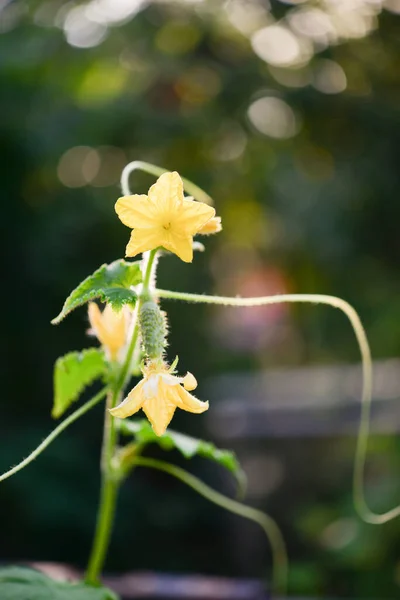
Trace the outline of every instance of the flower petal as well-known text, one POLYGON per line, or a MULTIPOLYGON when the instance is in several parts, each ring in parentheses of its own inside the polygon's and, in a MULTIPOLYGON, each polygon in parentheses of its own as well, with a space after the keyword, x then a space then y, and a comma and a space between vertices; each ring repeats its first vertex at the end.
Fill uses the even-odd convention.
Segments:
POLYGON ((175 171, 165 173, 160 176, 157 181, 149 190, 148 194, 150 199, 157 207, 162 214, 172 214, 178 209, 182 203, 184 196, 183 184, 181 178, 178 173, 175 171))
POLYGON ((188 371, 186 375, 183 379, 183 383, 184 387, 187 391, 191 391, 197 388, 197 381, 193 374, 189 372, 188 371))
POLYGON ((192 262, 193 258, 193 247, 192 245, 193 241, 191 236, 184 236, 179 234, 172 231, 169 231, 163 242, 162 246, 166 249, 176 254, 182 261, 187 262, 192 262))
POLYGON ((185 198, 183 201, 182 206, 175 218, 174 223, 174 227, 179 229, 185 232, 185 234, 193 236, 194 234, 199 232, 209 220, 215 216, 215 210, 214 208, 203 203, 185 198))
POLYGON ((181 383, 182 379, 182 378, 179 377, 167 372, 160 375, 161 378, 166 385, 170 386, 174 386, 181 383))
POLYGON ((142 408, 151 424, 153 429, 157 436, 163 435, 173 416, 177 405, 171 401, 168 391, 170 387, 160 381, 157 395, 145 400, 142 408))
POLYGON ((145 400, 143 394, 142 386, 143 388, 144 379, 134 387, 128 395, 125 400, 116 407, 108 410, 112 415, 112 416, 120 418, 125 418, 130 416, 138 411, 142 406, 145 400))
POLYGON ((186 411, 193 413, 199 414, 205 412, 209 407, 209 403, 200 401, 194 396, 187 391, 180 385, 176 390, 179 396, 181 403, 178 404, 179 408, 186 411))
POLYGON ((152 229, 136 229, 132 231, 130 239, 126 247, 126 257, 133 257, 140 253, 150 250, 155 249, 162 245, 163 239, 158 230, 152 229))
POLYGON ((104 328, 104 341, 102 342, 108 349, 112 359, 116 359, 119 351, 124 345, 125 343, 128 324, 128 314, 125 306, 118 314, 114 311, 111 305, 107 304, 102 314, 102 321, 104 328))
POLYGON ((221 231, 222 229, 221 217, 217 216, 216 216, 212 218, 196 233, 203 235, 208 235, 217 233, 221 231))
POLYGON ((131 228, 149 228, 154 227, 155 220, 157 223, 157 211, 155 206, 149 199, 147 195, 132 195, 130 196, 125 196, 118 199, 115 205, 115 210, 123 224, 131 228))
POLYGON ((102 332, 103 334, 103 330, 102 315, 99 306, 94 302, 90 302, 88 305, 88 316, 91 327, 93 332, 101 343, 103 343, 102 339, 103 337, 102 332))

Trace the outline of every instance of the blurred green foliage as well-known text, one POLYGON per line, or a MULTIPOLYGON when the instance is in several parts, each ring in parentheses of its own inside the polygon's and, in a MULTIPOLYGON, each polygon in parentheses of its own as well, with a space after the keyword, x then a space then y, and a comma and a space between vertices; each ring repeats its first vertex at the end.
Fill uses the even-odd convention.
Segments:
MULTIPOLYGON (((56 329, 49 324, 72 288, 102 263, 122 257, 129 233, 116 218, 112 207, 119 193, 118 177, 125 162, 139 158, 177 171, 203 187, 214 199, 225 228, 189 266, 172 257, 163 259, 159 287, 198 292, 240 293, 317 292, 343 296, 357 307, 368 331, 375 358, 400 355, 399 282, 400 249, 398 227, 400 219, 398 153, 399 143, 398 16, 375 2, 352 3, 357 14, 371 13, 365 32, 327 43, 297 69, 272 66, 256 54, 248 36, 232 20, 233 2, 134 2, 138 14, 106 12, 89 19, 87 4, 47 0, 0 2, 0 174, 2 185, 1 247, 3 270, 1 367, 2 401, 0 469, 4 469, 28 453, 51 428, 52 366, 58 356, 85 346, 85 310, 78 310, 56 329), (326 72, 334 62, 345 74, 345 90, 326 94, 326 72), (267 106, 278 111, 272 121, 262 121, 267 106), (257 100, 272 97, 280 103, 255 104, 257 100)), ((314 595, 380 599, 398 596, 400 581, 399 549, 400 524, 395 522, 378 529, 362 525, 355 517, 350 498, 352 439, 260 441, 256 443, 291 465, 287 477, 265 506, 283 525, 291 556, 293 592, 314 595), (353 535, 345 548, 325 541, 339 539, 341 530, 353 535)), ((44 559, 84 565, 90 544, 98 492, 101 410, 96 410, 57 441, 37 463, 1 486, 1 560, 44 559)), ((179 484, 157 473, 136 473, 122 495, 108 568, 119 571, 137 568, 259 576, 266 573, 269 555, 260 541, 247 556, 234 549, 236 520, 211 508, 179 484)), ((290 329, 272 337, 263 346, 231 347, 216 308, 169 304, 171 357, 179 353, 181 370, 191 369, 200 382, 213 374, 277 364, 295 365, 359 360, 347 321, 330 310, 300 307, 289 310, 290 329)), ((392 505, 399 497, 400 447, 397 439, 384 438, 376 440, 378 506, 392 505)), ((254 30, 294 14, 294 3, 273 1, 269 9, 266 2, 236 2, 255 22, 254 30)), ((173 426, 198 435, 205 421, 179 414, 173 426)), ((136 173, 132 178, 132 191, 145 192, 153 179, 136 173)), ((218 469, 202 473, 216 485, 226 487, 218 469)), ((250 524, 246 530, 253 541, 257 535, 250 524)), ((346 24, 355 15, 343 15, 346 24)))

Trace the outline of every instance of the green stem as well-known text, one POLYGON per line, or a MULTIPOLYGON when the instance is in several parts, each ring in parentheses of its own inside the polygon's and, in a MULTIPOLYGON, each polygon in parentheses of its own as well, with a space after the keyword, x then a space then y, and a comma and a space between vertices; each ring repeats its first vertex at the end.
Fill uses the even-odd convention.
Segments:
POLYGON ((38 457, 66 428, 87 412, 102 400, 107 392, 106 387, 97 394, 58 425, 41 443, 29 456, 24 459, 17 465, 0 475, 0 482, 10 477, 25 467, 38 457))
POLYGON ((115 514, 119 483, 112 470, 112 460, 117 440, 117 433, 114 420, 109 412, 109 408, 114 407, 117 403, 120 394, 115 391, 108 394, 104 423, 104 430, 102 454, 102 478, 98 513, 95 534, 91 553, 86 574, 86 581, 93 585, 99 584, 99 577, 104 563, 112 532, 112 527, 115 514))
MULTIPOLYGON (((136 170, 140 170, 147 173, 158 177, 167 172, 168 170, 146 162, 138 161, 133 161, 124 168, 121 178, 122 193, 125 195, 131 195, 129 184, 129 178, 131 173, 136 170)), ((181 178, 186 192, 197 200, 211 205, 213 204, 212 198, 199 187, 185 178, 181 178)))
POLYGON ((139 335, 138 316, 143 302, 148 296, 154 268, 155 268, 157 251, 153 250, 148 255, 143 282, 142 292, 137 302, 134 316, 133 327, 129 347, 114 390, 109 393, 105 413, 102 455, 101 463, 102 467, 102 478, 98 513, 95 534, 86 574, 86 580, 89 584, 97 585, 105 560, 111 537, 119 488, 122 480, 115 472, 113 465, 113 461, 118 440, 118 433, 115 420, 110 414, 109 409, 114 407, 118 402, 125 386, 130 378, 132 357, 137 344, 139 335))
POLYGON ((273 561, 272 584, 273 592, 278 595, 285 596, 287 590, 288 566, 287 553, 283 537, 278 527, 273 519, 268 515, 260 511, 229 498, 213 489, 196 477, 179 467, 163 461, 138 456, 133 459, 131 465, 136 466, 150 467, 167 473, 179 479, 198 493, 210 501, 229 511, 255 522, 260 525, 266 534, 272 549, 273 561))
POLYGON ((106 557, 112 532, 112 527, 114 520, 119 486, 118 481, 110 478, 103 477, 102 480, 100 495, 100 510, 99 510, 95 536, 93 542, 93 550, 89 561, 85 579, 88 584, 97 585, 100 583, 99 577, 103 567, 106 557))
POLYGON ((383 524, 400 516, 400 505, 382 513, 376 513, 370 509, 365 498, 364 483, 364 476, 367 454, 372 398, 372 362, 371 353, 367 337, 359 315, 351 305, 343 299, 333 296, 317 294, 289 294, 272 296, 248 298, 237 298, 192 294, 162 290, 157 289, 155 292, 158 297, 201 303, 214 304, 228 306, 247 307, 269 305, 280 303, 308 303, 329 305, 342 311, 349 320, 358 343, 362 361, 362 378, 363 384, 361 402, 361 413, 357 439, 353 470, 353 496, 355 509, 365 522, 376 525, 383 524))

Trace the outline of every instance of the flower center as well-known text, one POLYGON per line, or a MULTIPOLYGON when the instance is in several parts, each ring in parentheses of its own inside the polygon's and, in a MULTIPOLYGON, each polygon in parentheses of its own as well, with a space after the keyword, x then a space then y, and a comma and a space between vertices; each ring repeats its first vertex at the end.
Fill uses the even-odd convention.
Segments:
POLYGON ((169 230, 171 227, 171 222, 169 222, 165 224, 164 223, 163 227, 165 230, 169 230))
POLYGON ((148 399, 155 397, 156 397, 158 392, 159 374, 151 374, 145 382, 142 389, 143 389, 143 393, 145 398, 148 399))

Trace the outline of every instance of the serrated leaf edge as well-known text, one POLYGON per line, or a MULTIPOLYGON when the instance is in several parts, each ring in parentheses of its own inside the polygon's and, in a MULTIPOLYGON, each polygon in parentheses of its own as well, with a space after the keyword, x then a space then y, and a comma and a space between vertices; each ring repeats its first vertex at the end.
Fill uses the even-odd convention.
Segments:
POLYGON ((80 301, 76 300, 69 308, 66 308, 68 301, 74 292, 81 286, 82 286, 104 268, 106 269, 117 263, 129 265, 139 264, 136 262, 129 263, 123 259, 118 259, 110 263, 104 263, 97 268, 94 272, 79 283, 71 292, 66 299, 60 312, 56 317, 51 320, 51 325, 57 325, 62 321, 74 310, 92 300, 99 299, 103 302, 106 302, 107 297, 104 293, 104 290, 121 289, 128 291, 132 294, 132 301, 127 300, 122 302, 122 305, 129 304, 137 299, 135 292, 125 287, 116 285, 112 287, 105 288, 102 290, 93 290, 86 293, 83 297, 84 299, 80 301))

